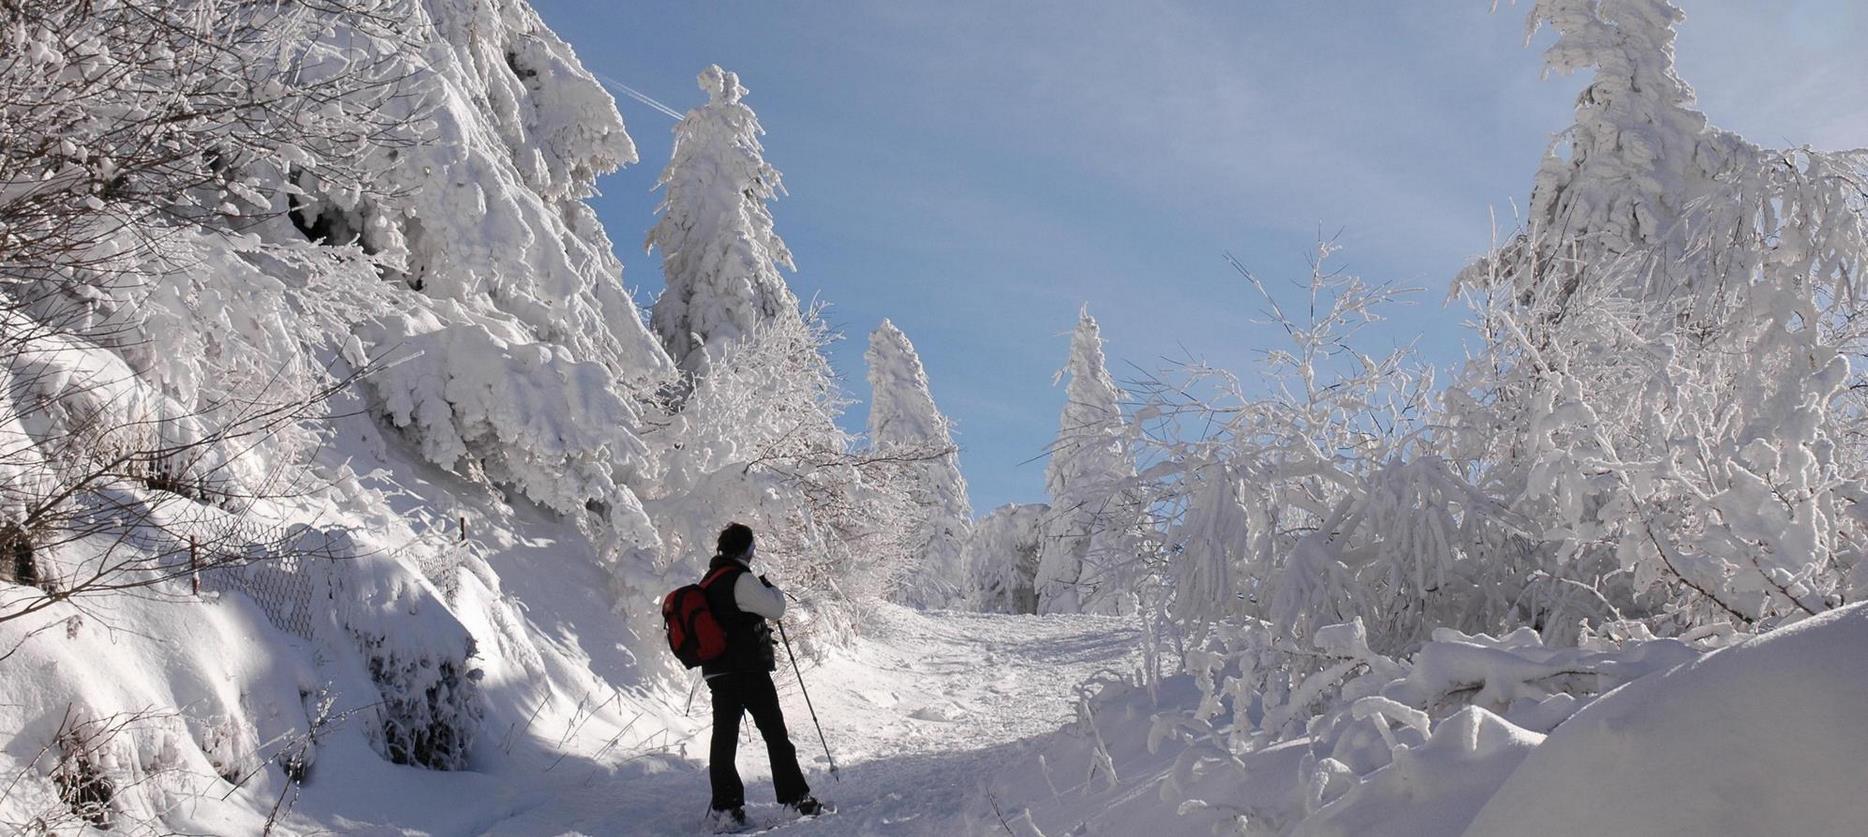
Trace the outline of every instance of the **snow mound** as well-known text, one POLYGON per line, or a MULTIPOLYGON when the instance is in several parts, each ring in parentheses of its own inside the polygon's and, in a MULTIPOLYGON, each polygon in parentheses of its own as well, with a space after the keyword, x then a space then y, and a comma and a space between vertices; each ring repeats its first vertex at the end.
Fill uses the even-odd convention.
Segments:
POLYGON ((1861 754, 1868 751, 1868 728, 1860 724, 1862 700, 1868 693, 1868 605, 1859 604, 1825 614, 1628 685, 1596 701, 1561 726, 1525 760, 1477 815, 1466 835, 1527 835, 1834 834, 1857 833, 1868 819, 1868 798, 1861 795, 1861 754))
POLYGON ((1391 763, 1304 822, 1293 834, 1315 837, 1362 834, 1455 834, 1522 760, 1546 737, 1524 729, 1478 706, 1469 706, 1438 726, 1421 747, 1395 749, 1391 763))

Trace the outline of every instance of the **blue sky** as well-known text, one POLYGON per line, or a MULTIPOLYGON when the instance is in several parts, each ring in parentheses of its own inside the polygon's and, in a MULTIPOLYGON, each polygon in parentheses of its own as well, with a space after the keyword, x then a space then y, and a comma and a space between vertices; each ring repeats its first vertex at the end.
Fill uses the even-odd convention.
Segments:
MULTIPOLYGON (((1044 498, 1042 450, 1055 432, 1063 391, 1052 384, 1080 304, 1100 319, 1113 374, 1120 380, 1185 355, 1246 373, 1278 339, 1263 323, 1258 299, 1222 261, 1228 251, 1272 282, 1301 276, 1317 235, 1341 233, 1339 263, 1366 278, 1426 289, 1373 335, 1374 346, 1418 340, 1426 358, 1448 367, 1462 357, 1462 311, 1442 305, 1449 277, 1490 242, 1494 209, 1506 228, 1553 133, 1565 127, 1580 78, 1543 78, 1538 45, 1524 46, 1523 8, 1474 0, 1400 3, 1221 0, 1092 3, 1075 0, 908 2, 612 2, 533 0, 589 67, 684 111, 702 101, 693 76, 711 62, 739 73, 766 128, 767 159, 783 172, 790 195, 772 205, 778 229, 797 259, 793 290, 831 303, 830 320, 848 336, 831 357, 855 398, 867 398, 861 355, 870 329, 891 317, 918 347, 940 407, 955 420, 975 511, 1044 498)), ((1684 0, 1678 64, 1714 123, 1770 145, 1868 146, 1868 54, 1861 45, 1868 13, 1851 0, 1684 0)), ((671 148, 671 118, 621 96, 618 103, 644 162, 602 180, 597 206, 625 265, 624 280, 644 306, 660 291, 659 258, 640 251, 657 197, 649 191, 671 148)), ((866 409, 859 400, 845 422, 860 430, 866 409)))

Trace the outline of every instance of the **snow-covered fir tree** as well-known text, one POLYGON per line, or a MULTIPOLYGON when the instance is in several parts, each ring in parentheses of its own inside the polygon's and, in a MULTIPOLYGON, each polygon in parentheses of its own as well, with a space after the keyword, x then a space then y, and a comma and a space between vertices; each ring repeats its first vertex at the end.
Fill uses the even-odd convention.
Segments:
POLYGON ((708 103, 689 112, 676 126, 673 155, 656 185, 666 191, 658 208, 661 218, 647 236, 646 247, 661 251, 666 289, 652 307, 650 325, 683 371, 703 370, 709 356, 717 357, 729 341, 743 338, 761 323, 798 315, 798 302, 779 273, 779 267, 794 268, 790 252, 776 233, 767 203, 783 192, 779 172, 765 161, 759 137, 763 132, 754 111, 742 101, 747 92, 735 74, 712 65, 698 75, 699 88, 709 96, 708 103))
POLYGON ((1072 337, 1070 359, 1057 375, 1058 380, 1068 379, 1058 433, 1049 449, 1046 478, 1051 514, 1034 581, 1040 614, 1120 607, 1121 590, 1114 589, 1113 577, 1100 574, 1097 562, 1121 558, 1108 553, 1123 527, 1121 522, 1131 510, 1120 491, 1134 475, 1134 464, 1124 440, 1125 422, 1121 407, 1122 393, 1106 369, 1098 323, 1084 307, 1072 337))
POLYGON ((1043 504, 1007 504, 997 509, 976 523, 964 549, 963 562, 966 573, 966 597, 963 603, 970 609, 991 613, 1036 614, 1038 606, 1035 580, 1044 538, 1044 527, 1050 508, 1043 504))
POLYGON ((905 460, 889 464, 914 508, 915 531, 907 540, 915 566, 907 575, 899 592, 905 601, 935 607, 955 600, 963 579, 962 552, 970 534, 972 513, 951 432, 951 422, 936 407, 921 360, 905 334, 886 318, 872 335, 865 356, 872 393, 868 422, 870 445, 878 458, 905 460))

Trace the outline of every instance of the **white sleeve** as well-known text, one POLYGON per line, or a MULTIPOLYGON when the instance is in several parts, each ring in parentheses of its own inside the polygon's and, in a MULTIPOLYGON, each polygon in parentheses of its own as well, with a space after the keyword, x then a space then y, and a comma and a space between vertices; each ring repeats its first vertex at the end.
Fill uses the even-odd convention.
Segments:
POLYGON ((734 586, 734 596, 736 605, 743 611, 756 614, 771 619, 780 619, 784 614, 786 603, 782 592, 777 587, 768 587, 751 572, 745 572, 740 575, 734 586))

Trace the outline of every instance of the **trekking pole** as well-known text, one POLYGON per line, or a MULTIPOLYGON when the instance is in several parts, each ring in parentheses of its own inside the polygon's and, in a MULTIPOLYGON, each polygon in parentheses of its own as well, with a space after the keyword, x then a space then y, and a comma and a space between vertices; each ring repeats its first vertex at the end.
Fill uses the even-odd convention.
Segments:
POLYGON ((800 688, 807 704, 807 707, 820 738, 820 743, 824 748, 829 766, 830 773, 836 781, 840 782, 840 776, 833 757, 829 749, 803 679, 802 673, 788 640, 782 621, 774 620, 779 629, 780 636, 786 648, 788 657, 791 661, 800 684, 800 688))
POLYGON ((691 706, 699 684, 701 680, 701 672, 697 670, 691 681, 690 690, 684 710, 684 717, 691 717, 691 706))

